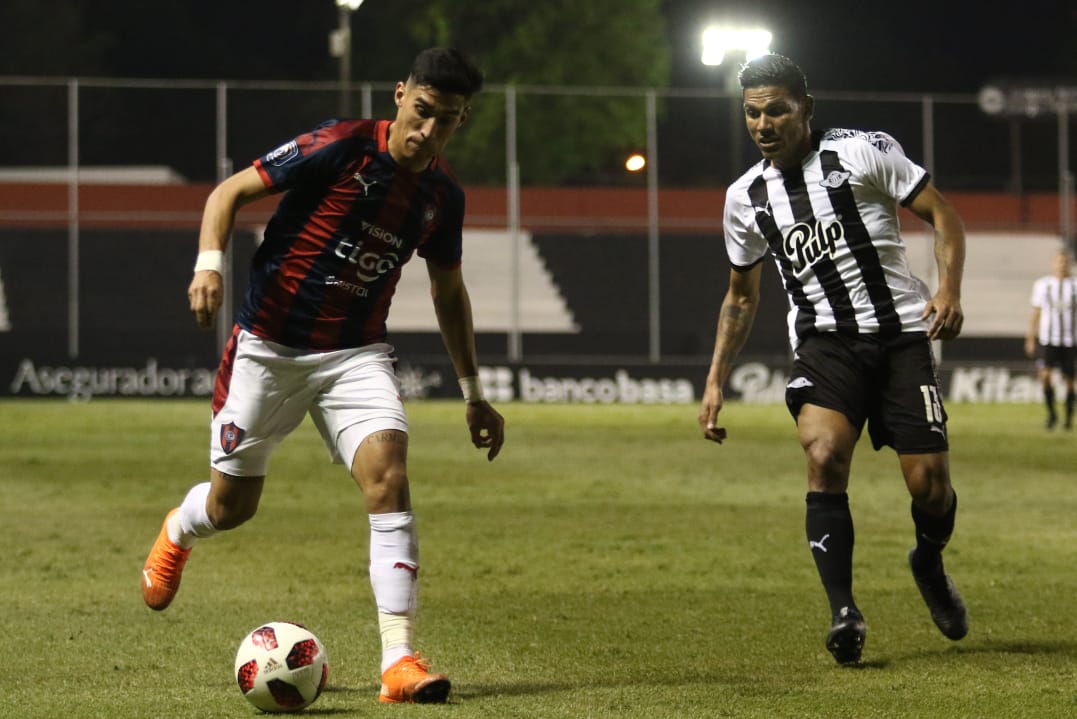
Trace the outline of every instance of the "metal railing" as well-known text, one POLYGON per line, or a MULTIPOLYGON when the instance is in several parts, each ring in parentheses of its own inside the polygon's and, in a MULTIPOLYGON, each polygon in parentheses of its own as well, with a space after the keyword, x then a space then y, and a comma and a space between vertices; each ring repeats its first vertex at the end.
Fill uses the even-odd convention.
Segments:
MULTIPOLYGON (((722 89, 512 86, 492 85, 473 103, 488 116, 483 137, 470 137, 468 127, 449 145, 448 156, 466 186, 504 188, 504 227, 516 247, 529 219, 520 199, 530 190, 550 186, 621 188, 644 196, 645 214, 637 229, 614 228, 624 243, 642 242, 647 311, 639 353, 655 363, 670 352, 663 344, 669 312, 664 306, 662 249, 671 234, 693 233, 718 237, 719 206, 697 221, 679 221, 680 205, 668 210, 667 195, 681 200, 701 191, 714 191, 716 206, 721 192, 749 163, 756 152, 734 119, 739 98, 722 89), (643 174, 627 173, 620 162, 632 150, 643 152, 649 161, 643 174), (623 117, 628 106, 631 132, 602 122, 604 115, 623 117)), ((65 206, 44 211, 24 206, 11 197, 0 203, 0 233, 38 225, 44 220, 62 223, 66 231, 67 354, 80 356, 84 229, 88 221, 108 225, 105 215, 91 216, 82 200, 89 168, 165 166, 187 182, 211 184, 287 139, 336 114, 340 101, 340 83, 252 82, 78 78, 0 77, 0 117, 9 141, 0 166, 0 179, 18 177, 33 183, 32 164, 61 168, 67 190, 65 206)), ((1000 119, 982 113, 973 94, 853 93, 818 91, 815 125, 886 130, 902 143, 906 153, 929 169, 946 193, 993 193, 1015 201, 1011 216, 966 217, 969 228, 1030 230, 1074 238, 1072 156, 1068 111, 1036 119, 1000 119), (1054 215, 1042 209, 1044 202, 1057 205, 1054 215)), ((392 82, 351 83, 350 96, 359 98, 360 116, 392 117, 392 82)), ((594 235, 599 222, 582 203, 578 210, 559 208, 560 235, 594 235)), ((513 315, 517 320, 506 334, 505 356, 516 362, 525 354, 519 318, 519 277, 514 277, 513 315)), ((116 212, 134 217, 138 210, 127 207, 116 212)), ((2 267, 5 278, 23 268, 2 267)), ((0 182, 1 198, 13 185, 0 182)))

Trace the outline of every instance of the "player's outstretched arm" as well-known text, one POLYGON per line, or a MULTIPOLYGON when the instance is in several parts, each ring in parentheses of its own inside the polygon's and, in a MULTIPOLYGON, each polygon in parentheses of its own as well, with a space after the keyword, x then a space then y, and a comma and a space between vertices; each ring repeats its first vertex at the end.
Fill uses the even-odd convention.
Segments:
POLYGON ((1028 358, 1035 358, 1036 354, 1037 339, 1041 315, 1041 307, 1033 307, 1029 329, 1025 339, 1025 353, 1028 358))
POLYGON ((922 315, 923 319, 931 319, 927 334, 931 340, 949 340, 957 337, 962 330, 964 316, 961 304, 961 288, 966 249, 966 242, 963 224, 958 212, 930 181, 909 204, 909 209, 922 219, 932 225, 935 231, 934 254, 938 269, 939 283, 935 295, 929 299, 922 315))
POLYGON ((728 436, 725 428, 717 426, 717 419, 724 402, 722 389, 732 369, 732 364, 748 337, 758 308, 760 292, 761 265, 757 264, 747 271, 731 270, 729 287, 722 304, 717 325, 715 347, 706 380, 698 420, 705 438, 720 444, 728 436))
POLYGON ((204 328, 212 327, 223 300, 223 283, 222 274, 223 254, 233 229, 237 210, 246 204, 269 194, 259 174, 253 166, 240 171, 224 181, 213 190, 206 201, 199 238, 199 256, 195 266, 194 275, 188 289, 190 308, 198 325, 204 328))
POLYGON ((504 419, 481 395, 481 387, 478 382, 478 363, 475 345, 471 305, 460 267, 444 268, 428 261, 427 266, 431 282, 431 294, 443 341, 464 391, 467 402, 466 419, 474 447, 488 450, 488 461, 496 458, 504 442, 504 419))

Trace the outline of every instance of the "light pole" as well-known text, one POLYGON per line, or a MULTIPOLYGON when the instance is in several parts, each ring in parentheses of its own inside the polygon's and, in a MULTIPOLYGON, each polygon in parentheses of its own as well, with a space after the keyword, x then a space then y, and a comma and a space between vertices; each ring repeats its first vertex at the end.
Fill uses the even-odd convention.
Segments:
POLYGON ((339 58, 339 113, 342 118, 350 115, 349 88, 351 80, 351 59, 352 51, 350 17, 360 6, 364 0, 335 0, 338 10, 338 27, 329 33, 329 51, 331 56, 339 58))
POLYGON ((709 66, 719 66, 725 63, 724 82, 724 89, 729 93, 731 106, 729 148, 731 179, 739 175, 741 170, 741 149, 743 138, 743 118, 739 98, 738 68, 735 62, 725 62, 728 54, 735 53, 738 58, 743 57, 745 61, 767 54, 772 40, 772 33, 764 29, 746 29, 728 26, 711 25, 703 31, 701 62, 709 66))

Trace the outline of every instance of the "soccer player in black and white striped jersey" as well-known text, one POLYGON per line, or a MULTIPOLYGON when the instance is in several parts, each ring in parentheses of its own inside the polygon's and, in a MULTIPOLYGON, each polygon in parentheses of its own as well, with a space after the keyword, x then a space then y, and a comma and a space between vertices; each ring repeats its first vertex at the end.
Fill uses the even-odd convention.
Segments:
POLYGON ((965 606, 943 567, 941 554, 953 531, 957 503, 950 479, 946 417, 929 342, 957 337, 963 325, 960 293, 965 251, 964 229, 959 215, 932 183, 926 171, 907 158, 898 142, 885 133, 834 129, 813 134, 810 124, 815 104, 801 69, 787 57, 771 54, 749 61, 740 72, 745 123, 763 158, 727 189, 723 227, 731 267, 730 282, 718 319, 715 346, 698 419, 706 439, 721 443, 728 435, 716 422, 723 405, 723 386, 750 331, 759 301, 762 261, 768 253, 773 257, 789 298, 788 330, 795 357, 786 397, 807 462, 806 535, 832 611, 826 646, 840 665, 859 662, 867 627, 852 595, 853 524, 847 492, 853 452, 866 423, 875 449, 894 447, 911 499, 916 542, 908 558, 916 584, 938 628, 951 640, 963 638, 968 628, 965 606), (934 294, 910 270, 898 222, 899 204, 934 227, 939 282, 934 294))
POLYGON ((1036 279, 1031 295, 1032 312, 1030 326, 1025 345, 1026 354, 1036 359, 1038 377, 1042 385, 1045 404, 1048 412, 1046 427, 1049 431, 1057 425, 1058 418, 1055 406, 1055 395, 1052 370, 1057 369, 1062 376, 1066 387, 1064 429, 1072 430, 1075 404, 1075 362, 1077 355, 1077 279, 1071 276, 1070 269, 1073 259, 1067 251, 1059 251, 1052 261, 1052 274, 1036 279))

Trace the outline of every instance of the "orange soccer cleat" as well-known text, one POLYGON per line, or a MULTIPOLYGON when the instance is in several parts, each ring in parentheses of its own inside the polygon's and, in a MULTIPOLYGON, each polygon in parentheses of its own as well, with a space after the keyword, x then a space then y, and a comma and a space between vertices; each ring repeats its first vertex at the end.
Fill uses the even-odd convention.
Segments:
POLYGON ((386 703, 444 703, 452 686, 446 674, 428 672, 429 662, 417 653, 413 656, 403 657, 384 672, 382 676, 382 686, 378 701, 386 703))
POLYGON ((142 573, 142 593, 144 601, 151 609, 159 611, 164 609, 171 603, 179 588, 182 571, 192 549, 184 549, 173 543, 169 538, 167 530, 168 519, 179 510, 177 508, 170 511, 166 517, 159 534, 146 560, 142 573))

